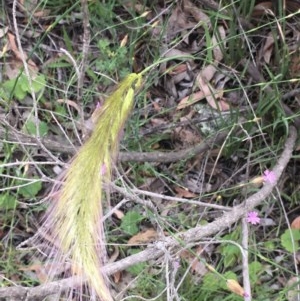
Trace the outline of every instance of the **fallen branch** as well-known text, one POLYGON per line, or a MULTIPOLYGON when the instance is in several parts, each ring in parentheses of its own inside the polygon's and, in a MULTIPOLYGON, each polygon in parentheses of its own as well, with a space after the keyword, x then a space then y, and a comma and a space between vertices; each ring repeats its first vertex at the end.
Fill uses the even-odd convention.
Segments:
MULTIPOLYGON (((120 152, 119 159, 122 162, 126 162, 130 161, 135 162, 175 162, 181 160, 186 159, 204 152, 210 149, 215 145, 221 145, 228 133, 226 130, 218 133, 213 137, 206 140, 189 148, 178 151, 162 152, 155 151, 153 152, 120 152)), ((74 156, 80 146, 76 147, 63 143, 57 142, 52 139, 47 138, 43 138, 39 141, 34 137, 19 132, 2 121, 0 128, 0 138, 2 142, 16 144, 22 144, 34 147, 40 147, 41 142, 48 150, 72 155, 74 156)))
MULTIPOLYGON (((213 235, 227 229, 245 215, 249 211, 263 202, 271 193, 291 158, 297 136, 297 130, 291 125, 289 136, 285 144, 284 150, 277 163, 272 171, 274 173, 276 181, 272 183, 267 183, 256 193, 245 200, 239 205, 233 207, 231 211, 224 213, 221 217, 206 225, 193 228, 185 232, 178 233, 173 237, 168 237, 164 240, 156 242, 145 250, 116 262, 108 264, 101 270, 107 275, 112 275, 118 271, 123 270, 135 264, 157 259, 163 255, 166 249, 175 251, 183 245, 195 244, 205 237, 213 235)), ((79 279, 75 277, 45 284, 35 287, 27 288, 19 286, 12 287, 0 288, 0 298, 8 298, 20 300, 37 300, 49 295, 65 291, 73 287, 77 284, 80 285, 79 279)))

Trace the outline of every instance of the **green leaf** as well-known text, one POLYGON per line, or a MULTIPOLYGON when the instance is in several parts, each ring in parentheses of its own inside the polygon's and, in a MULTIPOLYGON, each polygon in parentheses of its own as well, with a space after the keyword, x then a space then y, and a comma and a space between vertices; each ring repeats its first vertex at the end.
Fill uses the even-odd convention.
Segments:
POLYGON ((0 209, 6 209, 4 210, 14 209, 16 207, 17 203, 17 201, 15 197, 7 193, 5 194, 0 195, 0 209))
MULTIPOLYGON (((23 73, 18 77, 7 81, 2 84, 2 88, 9 94, 11 94, 15 96, 19 101, 23 100, 26 96, 31 90, 29 84, 29 82, 27 76, 23 73)), ((36 93, 40 91, 45 87, 46 83, 45 76, 43 75, 39 75, 32 79, 32 87, 35 93, 36 93)))
MULTIPOLYGON (((43 75, 39 75, 32 80, 32 85, 34 92, 39 92, 45 88, 46 84, 45 76, 43 75)), ((28 84, 28 90, 27 90, 29 93, 30 89, 28 84)))
POLYGON ((120 226, 123 231, 131 235, 133 235, 137 234, 139 230, 138 225, 139 222, 144 218, 142 215, 135 211, 130 211, 126 213, 126 214, 123 218, 120 226))
POLYGON ((27 94, 27 93, 22 87, 22 85, 21 76, 17 78, 9 80, 3 83, 3 87, 6 92, 10 95, 11 94, 15 96, 18 100, 20 100, 24 99, 27 94))
POLYGON ((240 255, 240 250, 237 246, 230 244, 228 244, 222 248, 222 254, 224 257, 224 266, 227 267, 233 266, 236 262, 240 255))
MULTIPOLYGON (((235 245, 230 243, 224 242, 224 243, 220 245, 219 250, 224 260, 224 266, 226 267, 230 267, 234 265, 240 257, 241 255, 240 248, 235 245)), ((228 234, 223 237, 224 241, 239 241, 241 234, 241 228, 237 227, 234 231, 228 234)))
POLYGON ((275 246, 274 242, 269 240, 269 241, 264 242, 263 244, 265 248, 269 251, 274 251, 276 246, 275 246))
POLYGON ((20 187, 18 191, 24 198, 32 198, 36 196, 41 189, 42 187, 42 182, 39 180, 35 182, 22 181, 18 181, 18 185, 21 185, 28 184, 28 185, 20 187))
POLYGON ((256 261, 249 263, 249 274, 251 283, 254 284, 259 280, 258 277, 259 272, 263 271, 262 270, 262 264, 260 262, 256 261))
POLYGON ((281 244, 288 252, 293 253, 293 252, 298 250, 299 248, 300 235, 300 231, 297 229, 293 229, 291 230, 287 229, 281 236, 281 244), (294 248, 292 238, 293 236, 294 244, 294 248), (295 251, 294 249, 295 247, 295 251))
POLYGON ((220 286, 220 277, 216 274, 212 272, 208 272, 210 273, 205 274, 203 278, 203 282, 202 286, 204 290, 209 290, 207 291, 215 292, 219 290, 220 286))
POLYGON ((98 46, 100 50, 102 50, 107 51, 107 47, 108 49, 109 47, 110 42, 106 39, 100 39, 98 42, 98 46))
MULTIPOLYGON (((27 121, 25 125, 25 129, 28 134, 36 136, 35 135, 37 134, 36 123, 30 120, 28 121, 27 121)), ((48 126, 46 122, 40 121, 39 124, 39 130, 40 136, 44 136, 47 135, 48 131, 48 126)))

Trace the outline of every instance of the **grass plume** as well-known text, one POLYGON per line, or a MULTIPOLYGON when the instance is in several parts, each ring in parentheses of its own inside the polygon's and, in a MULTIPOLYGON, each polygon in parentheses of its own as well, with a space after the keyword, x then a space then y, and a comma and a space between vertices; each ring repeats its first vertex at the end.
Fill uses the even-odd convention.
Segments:
POLYGON ((94 290, 102 301, 113 301, 111 294, 99 269, 103 263, 104 252, 104 235, 102 218, 103 184, 111 180, 111 166, 117 154, 121 132, 125 122, 132 109, 134 100, 134 93, 141 84, 143 77, 139 74, 132 73, 125 78, 115 91, 95 113, 95 127, 90 137, 80 149, 73 159, 63 178, 61 186, 56 194, 56 198, 47 215, 45 224, 50 225, 49 232, 55 244, 59 246, 60 251, 63 257, 68 257, 71 261, 73 273, 85 278, 89 287, 94 290))

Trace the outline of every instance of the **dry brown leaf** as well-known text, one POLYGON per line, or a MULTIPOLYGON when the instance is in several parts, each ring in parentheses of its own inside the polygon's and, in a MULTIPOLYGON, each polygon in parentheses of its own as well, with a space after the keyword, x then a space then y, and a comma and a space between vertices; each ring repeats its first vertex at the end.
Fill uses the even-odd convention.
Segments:
POLYGON ((200 72, 197 77, 196 82, 198 85, 201 91, 194 93, 191 95, 183 98, 179 103, 177 107, 177 111, 185 108, 203 99, 211 94, 209 86, 207 84, 213 77, 217 71, 216 67, 212 65, 208 65, 202 70, 200 72))
POLYGON ((176 192, 176 197, 185 198, 192 198, 197 197, 197 195, 191 192, 187 189, 176 186, 174 189, 176 192))
POLYGON ((41 18, 48 17, 50 15, 51 11, 50 9, 42 9, 44 10, 39 10, 35 12, 34 12, 33 16, 36 18, 41 18))
POLYGON ((214 76, 217 70, 216 66, 217 66, 219 62, 223 59, 223 54, 220 46, 218 41, 224 41, 226 36, 225 30, 223 26, 219 26, 218 29, 219 35, 213 35, 212 42, 214 58, 215 58, 215 65, 209 65, 204 68, 199 74, 197 78, 198 82, 197 82, 200 89, 205 95, 208 103, 212 108, 222 111, 229 110, 230 106, 223 100, 217 102, 216 100, 223 97, 223 89, 217 90, 209 83, 214 76))
POLYGON ((127 9, 134 9, 137 13, 142 14, 147 13, 145 12, 150 13, 150 11, 146 11, 150 9, 144 5, 141 4, 137 1, 125 0, 127 1, 122 1, 123 8, 124 7, 127 11, 127 9))
POLYGON ((205 276, 203 275, 207 274, 207 270, 208 271, 205 264, 202 262, 196 259, 195 258, 191 266, 191 271, 199 276, 205 276))
POLYGON ((180 3, 178 3, 178 4, 173 10, 171 15, 169 19, 167 30, 167 36, 170 40, 171 39, 176 35, 180 33, 184 34, 184 30, 191 28, 192 28, 198 24, 196 22, 192 22, 191 23, 189 14, 187 12, 183 11, 180 3))
POLYGON ((219 26, 218 29, 218 37, 215 33, 212 38, 212 43, 214 58, 216 62, 220 62, 223 59, 223 55, 222 50, 219 44, 224 42, 226 37, 226 33, 224 28, 223 26, 219 26))
POLYGON ((47 281, 48 277, 43 266, 44 265, 38 264, 37 263, 24 267, 25 268, 20 268, 21 271, 34 271, 38 280, 42 283, 45 283, 47 281))
POLYGON ((183 5, 185 13, 186 12, 192 15, 195 20, 195 21, 200 22, 207 24, 208 27, 211 27, 211 24, 210 17, 203 12, 198 6, 194 5, 191 1, 187 0, 184 0, 183 5))
POLYGON ((230 110, 230 106, 226 101, 222 100, 220 100, 216 101, 217 98, 221 98, 223 95, 223 90, 215 90, 215 92, 212 97, 212 95, 210 95, 206 96, 203 91, 199 91, 183 98, 180 100, 176 110, 180 110, 185 108, 198 102, 206 98, 208 103, 209 103, 212 108, 222 111, 225 111, 230 110))
POLYGON ((299 231, 300 227, 300 216, 299 216, 295 218, 291 224, 291 228, 294 229, 298 229, 299 231))
POLYGON ((123 211, 122 211, 119 209, 115 210, 114 210, 113 214, 120 220, 124 217, 124 215, 123 211))
POLYGON ((164 57, 169 58, 174 58, 172 57, 177 58, 175 57, 179 58, 182 58, 190 56, 190 54, 186 52, 173 48, 169 50, 165 53, 164 57))
POLYGON ((205 98, 205 94, 201 91, 199 91, 197 92, 185 97, 179 101, 179 103, 176 109, 177 110, 181 110, 185 108, 198 102, 199 101, 204 99, 205 98))
POLYGON ((8 78, 9 79, 15 79, 19 76, 20 72, 20 71, 23 67, 23 65, 21 61, 17 60, 11 60, 10 62, 9 60, 5 66, 5 74, 8 78))
POLYGON ((218 26, 218 35, 214 35, 212 38, 212 44, 215 62, 214 61, 214 65, 208 65, 201 70, 198 75, 196 81, 200 91, 193 94, 180 100, 176 110, 179 110, 185 108, 205 98, 206 98, 209 105, 213 108, 222 111, 229 110, 230 108, 229 104, 223 100, 217 101, 216 100, 223 97, 223 89, 215 89, 210 82, 213 78, 217 70, 217 65, 223 58, 222 50, 219 44, 219 40, 224 41, 226 36, 225 30, 223 26, 218 26))
POLYGON ((125 47, 128 41, 128 34, 126 34, 123 38, 121 42, 120 43, 120 47, 125 47))
POLYGON ((223 90, 215 90, 215 88, 212 94, 206 96, 207 103, 214 109, 218 110, 219 111, 226 111, 230 109, 230 105, 225 101, 221 99, 223 96, 223 90))
MULTIPOLYGON (((209 103, 213 108, 218 110, 219 111, 226 111, 230 110, 231 106, 230 105, 227 101, 223 100, 226 98, 224 98, 219 100, 216 102, 214 98, 213 101, 214 102, 209 103)), ((220 91, 220 95, 222 94, 223 96, 223 91, 220 91)), ((219 97, 221 98, 221 96, 219 97)))
POLYGON ((266 14, 267 11, 271 9, 273 5, 272 2, 273 1, 263 1, 265 2, 261 2, 254 7, 253 10, 252 17, 260 17, 265 14, 266 14))
POLYGON ((113 280, 115 284, 119 283, 121 281, 122 275, 122 271, 119 271, 113 274, 113 280))
POLYGON ((185 64, 179 64, 181 65, 177 65, 173 68, 169 70, 168 74, 170 74, 172 76, 177 75, 188 70, 187 65, 185 64))
POLYGON ((161 112, 162 109, 159 103, 154 101, 152 103, 153 107, 156 112, 161 112))
POLYGON ((201 22, 206 23, 209 27, 211 26, 210 17, 201 10, 198 6, 194 5, 191 1, 187 0, 184 0, 184 5, 183 3, 184 11, 190 13, 194 18, 197 22, 201 22))
POLYGON ((129 239, 127 244, 129 245, 133 245, 144 244, 152 242, 158 239, 158 234, 155 229, 151 228, 150 228, 146 230, 146 231, 138 233, 129 239))
POLYGON ((74 107, 81 116, 82 116, 83 112, 82 114, 82 108, 75 102, 71 100, 65 99, 57 99, 57 101, 58 103, 67 104, 72 107, 74 107))
POLYGON ((215 74, 217 70, 216 66, 212 65, 207 65, 209 66, 203 67, 205 68, 201 70, 197 77, 197 82, 199 87, 203 92, 203 90, 207 85, 207 83, 211 81, 215 74))
POLYGON ((51 277, 65 272, 70 268, 70 264, 63 264, 56 262, 52 262, 50 263, 43 264, 39 263, 34 263, 28 266, 19 269, 22 271, 34 271, 37 278, 41 283, 45 283, 49 278, 50 273, 51 277))
MULTIPOLYGON (((9 32, 7 33, 8 37, 9 45, 10 48, 13 52, 18 60, 22 62, 22 55, 19 50, 15 41, 15 36, 9 32)), ((35 74, 38 72, 38 68, 34 62, 31 59, 27 60, 28 57, 27 56, 25 52, 24 54, 25 58, 28 64, 29 69, 35 74)))
POLYGON ((211 65, 208 65, 201 71, 197 77, 197 83, 200 89, 204 94, 206 98, 209 98, 209 103, 212 105, 211 97, 213 97, 213 101, 215 104, 215 100, 217 97, 211 95, 215 93, 212 88, 212 87, 209 83, 212 78, 217 70, 215 66, 211 65))
POLYGON ((209 83, 212 78, 217 70, 215 66, 211 65, 208 65, 200 72, 197 78, 197 82, 200 89, 204 94, 207 101, 210 106, 215 109, 222 110, 223 106, 218 106, 218 102, 216 100, 221 97, 223 96, 223 90, 218 90, 214 89, 210 83, 209 83))
POLYGON ((245 296, 245 292, 243 287, 241 287, 241 286, 236 280, 232 279, 228 279, 226 282, 226 284, 229 290, 234 293, 238 295, 243 297, 245 296))
POLYGON ((202 255, 203 249, 203 248, 199 246, 198 245, 197 249, 192 252, 188 250, 185 250, 180 253, 180 257, 186 261, 191 265, 191 271, 199 276, 204 276, 208 271, 204 262, 201 261, 197 258, 202 255))
MULTIPOLYGON (((167 121, 162 118, 151 118, 151 120, 150 121, 153 126, 159 126, 167 124, 167 121)), ((159 107, 161 111, 161 107, 156 103, 153 103, 153 107, 154 105, 155 109, 159 109, 159 107)))
POLYGON ((189 146, 194 145, 200 142, 201 140, 200 134, 190 128, 186 128, 178 127, 174 129, 173 133, 174 133, 173 135, 176 140, 177 141, 186 146, 189 146))
POLYGON ((292 77, 300 77, 300 55, 299 51, 297 51, 291 54, 290 71, 292 77))
POLYGON ((270 62, 271 56, 273 51, 275 42, 274 39, 272 32, 270 32, 267 37, 263 47, 262 50, 261 56, 262 56, 264 60, 268 65, 270 62))

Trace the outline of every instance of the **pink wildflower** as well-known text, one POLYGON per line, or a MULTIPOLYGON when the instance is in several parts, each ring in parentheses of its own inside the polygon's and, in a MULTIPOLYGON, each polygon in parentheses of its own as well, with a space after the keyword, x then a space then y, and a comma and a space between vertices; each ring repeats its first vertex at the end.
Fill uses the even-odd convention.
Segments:
POLYGON ((276 176, 274 172, 269 170, 265 170, 264 172, 263 179, 265 182, 273 184, 276 182, 276 176))
POLYGON ((247 216, 247 222, 253 224, 251 225, 256 225, 260 223, 260 217, 259 217, 257 212, 253 211, 252 211, 248 213, 247 216))

